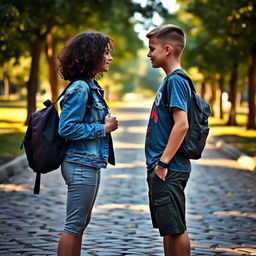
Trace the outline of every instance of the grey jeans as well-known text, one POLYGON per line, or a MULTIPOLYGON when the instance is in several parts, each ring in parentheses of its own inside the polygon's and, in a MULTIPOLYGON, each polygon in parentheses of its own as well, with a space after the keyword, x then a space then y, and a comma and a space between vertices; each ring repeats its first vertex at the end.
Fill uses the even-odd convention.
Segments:
POLYGON ((99 187, 100 181, 100 168, 95 168, 75 163, 63 161, 61 168, 62 174, 68 188, 67 200, 66 215, 66 219, 65 223, 64 232, 74 235, 79 235, 82 233, 89 223, 91 218, 91 212, 96 199, 99 187))

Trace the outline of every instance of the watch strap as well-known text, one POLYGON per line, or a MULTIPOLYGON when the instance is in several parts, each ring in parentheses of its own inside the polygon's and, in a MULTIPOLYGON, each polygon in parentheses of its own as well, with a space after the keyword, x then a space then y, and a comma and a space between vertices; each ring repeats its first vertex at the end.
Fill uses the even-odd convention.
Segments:
POLYGON ((157 165, 158 165, 163 168, 167 168, 168 166, 168 164, 160 160, 159 160, 157 165))

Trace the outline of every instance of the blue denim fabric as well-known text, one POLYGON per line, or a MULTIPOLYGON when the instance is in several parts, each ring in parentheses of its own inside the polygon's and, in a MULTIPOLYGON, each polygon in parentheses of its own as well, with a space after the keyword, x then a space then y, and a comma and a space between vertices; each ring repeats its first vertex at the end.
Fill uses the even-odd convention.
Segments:
POLYGON ((70 163, 64 161, 61 166, 62 175, 65 180, 68 187, 67 201, 66 214, 66 218, 64 230, 66 232, 73 235, 80 235, 88 225, 91 219, 91 214, 97 195, 99 187, 100 182, 101 174, 100 168, 95 168, 82 165, 75 163, 70 163))
POLYGON ((87 84, 84 80, 78 80, 71 84, 64 95, 60 103, 61 109, 59 128, 59 135, 67 139, 68 143, 68 148, 64 160, 71 162, 74 162, 97 168, 107 168, 109 149, 109 134, 104 135, 104 121, 108 111, 106 104, 104 104, 103 91, 98 84, 89 79, 87 84), (87 108, 89 89, 89 85, 91 89, 92 103, 89 109, 87 108))

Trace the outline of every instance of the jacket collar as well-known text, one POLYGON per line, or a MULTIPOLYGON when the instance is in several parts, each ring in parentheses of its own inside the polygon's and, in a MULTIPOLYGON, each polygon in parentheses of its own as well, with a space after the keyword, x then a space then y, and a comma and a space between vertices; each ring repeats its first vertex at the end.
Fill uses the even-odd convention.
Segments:
POLYGON ((91 88, 91 89, 96 90, 97 90, 97 92, 105 103, 104 96, 104 91, 101 86, 100 86, 96 80, 92 81, 89 77, 88 82, 88 83, 91 88))
POLYGON ((98 89, 97 85, 89 78, 88 80, 89 84, 89 86, 93 89, 98 89))

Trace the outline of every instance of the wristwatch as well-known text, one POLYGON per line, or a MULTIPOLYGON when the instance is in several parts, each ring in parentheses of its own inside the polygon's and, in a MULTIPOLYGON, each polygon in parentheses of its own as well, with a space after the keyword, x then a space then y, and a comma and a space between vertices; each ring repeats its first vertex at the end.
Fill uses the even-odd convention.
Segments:
POLYGON ((159 160, 157 164, 159 166, 162 168, 167 168, 168 166, 168 164, 160 160, 159 160))

